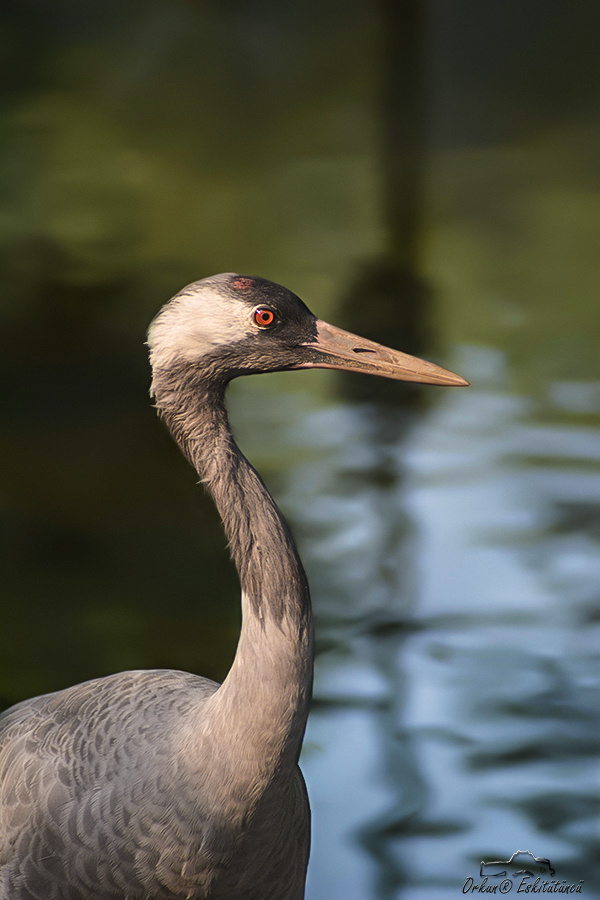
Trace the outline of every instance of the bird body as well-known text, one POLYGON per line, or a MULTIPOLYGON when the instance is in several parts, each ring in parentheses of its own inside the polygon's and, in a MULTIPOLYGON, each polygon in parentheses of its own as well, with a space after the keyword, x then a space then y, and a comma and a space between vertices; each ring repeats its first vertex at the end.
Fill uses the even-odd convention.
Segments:
POLYGON ((250 772, 240 754, 238 770, 202 765, 208 750, 198 753, 198 742, 204 740, 203 719, 219 685, 197 676, 175 671, 137 671, 108 676, 17 705, 5 719, 2 744, 3 810, 2 846, 11 852, 0 872, 1 898, 143 898, 217 898, 302 897, 309 838, 306 794, 299 768, 290 769, 290 778, 272 783, 249 758, 250 772))
POLYGON ((148 342, 153 373, 152 392, 161 416, 212 496, 221 515, 242 588, 242 628, 234 663, 222 685, 188 673, 156 670, 120 673, 20 703, 0 716, 0 899, 7 900, 299 900, 304 896, 311 814, 298 760, 310 703, 314 649, 311 606, 306 576, 287 525, 265 486, 233 440, 224 401, 226 385, 236 375, 282 369, 320 367, 348 368, 396 378, 459 385, 466 382, 440 368, 361 339, 319 321, 290 291, 262 279, 228 273, 190 285, 165 306, 151 327, 148 342))

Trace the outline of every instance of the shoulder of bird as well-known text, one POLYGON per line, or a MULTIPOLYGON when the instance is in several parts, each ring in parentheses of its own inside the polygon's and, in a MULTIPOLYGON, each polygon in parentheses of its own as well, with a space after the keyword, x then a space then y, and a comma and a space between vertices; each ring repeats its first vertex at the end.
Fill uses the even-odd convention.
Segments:
MULTIPOLYGON (((193 792, 181 790, 184 769, 178 765, 179 725, 219 687, 210 680, 178 671, 129 671, 19 703, 0 716, 0 897, 14 897, 12 882, 19 875, 11 870, 11 860, 18 860, 21 873, 26 866, 37 868, 38 882, 49 886, 39 895, 49 899, 58 874, 50 872, 65 863, 64 847, 77 848, 71 866, 81 869, 82 884, 90 881, 82 896, 94 897, 94 882, 103 883, 101 897, 124 896, 148 896, 146 880, 157 833, 179 823, 182 835, 190 829, 202 834, 202 825, 193 809, 193 792), (114 845, 108 853, 119 865, 98 873, 94 858, 110 844, 114 845), (119 877, 127 877, 127 885, 111 884, 119 877)), ((158 883, 156 896, 162 897, 158 883)))

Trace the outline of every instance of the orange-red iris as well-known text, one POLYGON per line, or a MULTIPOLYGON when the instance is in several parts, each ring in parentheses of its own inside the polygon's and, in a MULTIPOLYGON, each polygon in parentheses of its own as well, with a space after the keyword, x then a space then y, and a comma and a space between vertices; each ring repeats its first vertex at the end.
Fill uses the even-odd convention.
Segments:
POLYGON ((258 307, 254 312, 254 320, 256 324, 262 327, 267 327, 274 323, 275 318, 274 314, 270 309, 258 307))

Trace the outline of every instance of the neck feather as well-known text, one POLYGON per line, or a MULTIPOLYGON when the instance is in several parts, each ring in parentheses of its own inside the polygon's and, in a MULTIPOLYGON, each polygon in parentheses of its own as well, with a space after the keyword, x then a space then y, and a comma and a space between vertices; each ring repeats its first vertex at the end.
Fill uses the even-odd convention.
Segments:
POLYGON ((231 554, 239 575, 243 594, 253 612, 263 617, 268 616, 278 622, 291 617, 301 626, 310 608, 307 579, 293 539, 286 522, 261 478, 239 449, 232 435, 224 402, 224 386, 204 383, 200 379, 182 383, 179 375, 177 390, 161 391, 155 381, 154 389, 158 407, 173 436, 211 494, 222 519, 231 554))
POLYGON ((246 744, 260 738, 262 742, 256 753, 266 776, 270 764, 279 766, 285 757, 296 764, 307 717, 312 684, 313 642, 312 616, 307 580, 292 537, 286 523, 263 482, 235 444, 224 403, 225 386, 186 371, 170 370, 154 373, 153 390, 159 410, 174 437, 213 497, 222 519, 242 587, 242 628, 236 656, 228 677, 214 697, 212 730, 218 734, 218 720, 239 722, 240 741, 246 744))

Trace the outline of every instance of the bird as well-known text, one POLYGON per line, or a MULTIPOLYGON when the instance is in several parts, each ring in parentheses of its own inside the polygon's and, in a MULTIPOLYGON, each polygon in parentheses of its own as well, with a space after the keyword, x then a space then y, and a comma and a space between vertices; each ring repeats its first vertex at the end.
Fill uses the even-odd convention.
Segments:
POLYGON ((158 412, 213 499, 222 520, 241 587, 242 624, 235 659, 222 685, 193 674, 169 670, 139 670, 110 675, 18 703, 0 716, 0 897, 5 900, 299 900, 304 896, 310 837, 310 811, 306 788, 298 763, 312 692, 314 637, 309 585, 290 530, 260 476, 237 447, 228 419, 224 396, 230 380, 241 375, 310 368, 344 369, 399 380, 450 386, 466 386, 466 380, 436 365, 380 345, 323 322, 292 291, 261 277, 224 273, 192 283, 175 295, 152 320, 147 339, 152 375, 151 392, 158 412))

